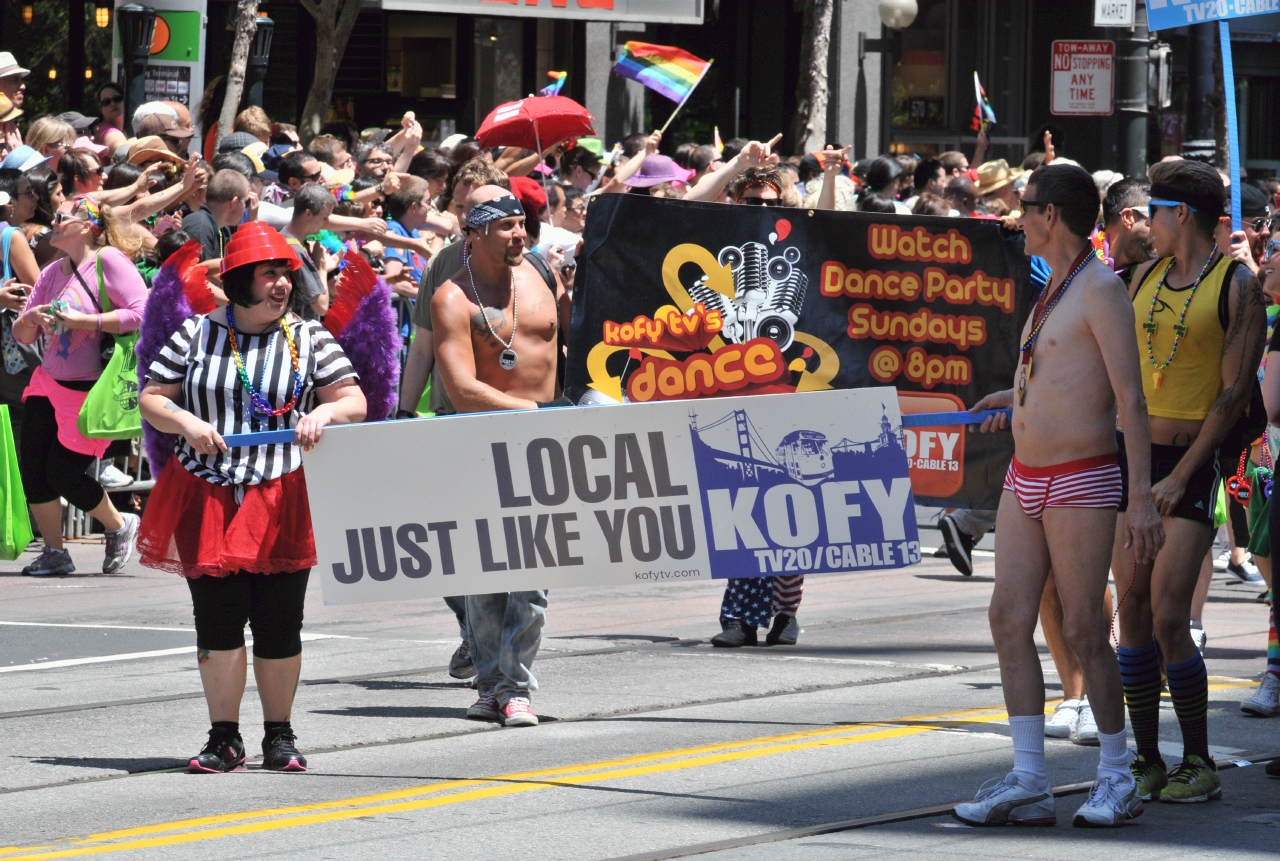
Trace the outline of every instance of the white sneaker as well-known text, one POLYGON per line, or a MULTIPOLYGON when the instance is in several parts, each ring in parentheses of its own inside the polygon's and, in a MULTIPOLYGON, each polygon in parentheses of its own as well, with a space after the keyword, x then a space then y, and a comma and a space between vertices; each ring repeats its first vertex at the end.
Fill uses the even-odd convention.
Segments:
POLYGON ((1198 651, 1203 654, 1207 641, 1207 634, 1204 630, 1202 624, 1193 620, 1190 624, 1190 633, 1194 643, 1198 651))
POLYGON ((964 823, 975 826, 1021 825, 1030 826, 1049 826, 1057 824, 1052 793, 1048 785, 1041 791, 1028 790, 1019 784, 1014 774, 1010 773, 1003 778, 989 780, 981 786, 973 802, 956 805, 952 812, 953 817, 964 823))
POLYGON ((105 489, 116 489, 126 487, 132 484, 134 479, 109 462, 103 462, 95 477, 97 482, 105 489))
POLYGON ((1069 699, 1062 702, 1056 707, 1054 712, 1045 723, 1045 736, 1049 738, 1070 738, 1076 730, 1079 723, 1081 700, 1069 699))
POLYGON ((1108 774, 1096 779, 1087 801, 1078 810, 1072 819, 1075 827, 1119 827, 1126 821, 1143 814, 1143 803, 1138 799, 1136 781, 1130 776, 1127 780, 1108 774))
POLYGON ((1243 712, 1261 717, 1269 717, 1280 715, 1280 678, 1270 673, 1266 673, 1259 687, 1253 696, 1242 703, 1240 707, 1243 712))
POLYGON ((1231 549, 1228 547, 1222 550, 1214 560, 1213 567, 1215 571, 1225 571, 1230 563, 1231 555, 1231 549))
POLYGON ((1081 702, 1079 712, 1079 719, 1073 740, 1076 744, 1096 746, 1100 744, 1098 737, 1098 730, 1091 707, 1086 696, 1081 702))

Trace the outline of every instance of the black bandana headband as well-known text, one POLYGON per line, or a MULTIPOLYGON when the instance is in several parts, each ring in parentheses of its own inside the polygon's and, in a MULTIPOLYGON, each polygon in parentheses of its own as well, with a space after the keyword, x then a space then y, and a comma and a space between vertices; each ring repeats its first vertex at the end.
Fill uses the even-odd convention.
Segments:
POLYGON ((525 212, 519 200, 511 194, 506 194, 481 203, 474 204, 467 214, 465 224, 466 229, 478 229, 486 226, 492 222, 515 216, 524 216, 525 212))

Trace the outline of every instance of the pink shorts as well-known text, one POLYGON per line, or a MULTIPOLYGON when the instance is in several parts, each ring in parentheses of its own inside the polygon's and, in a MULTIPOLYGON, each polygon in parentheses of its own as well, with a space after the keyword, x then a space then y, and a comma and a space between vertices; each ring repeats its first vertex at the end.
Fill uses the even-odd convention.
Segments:
POLYGON ((1003 489, 1014 494, 1025 514, 1039 521, 1045 508, 1118 508, 1122 495, 1121 473, 1115 454, 1108 454, 1045 467, 1035 468, 1023 466, 1014 456, 1005 478, 1003 489))

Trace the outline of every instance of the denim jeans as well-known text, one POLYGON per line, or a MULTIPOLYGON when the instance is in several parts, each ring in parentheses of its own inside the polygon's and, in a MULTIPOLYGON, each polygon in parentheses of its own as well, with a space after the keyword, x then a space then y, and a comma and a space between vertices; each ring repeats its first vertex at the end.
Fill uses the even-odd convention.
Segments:
POLYGON ((542 590, 465 596, 466 620, 473 663, 477 671, 477 687, 481 695, 494 695, 502 708, 511 697, 528 697, 539 686, 530 669, 538 650, 547 607, 547 592, 542 590))
POLYGON ((468 640, 468 635, 466 617, 466 605, 464 596, 452 596, 444 598, 446 605, 454 612, 459 626, 460 638, 464 641, 468 640))

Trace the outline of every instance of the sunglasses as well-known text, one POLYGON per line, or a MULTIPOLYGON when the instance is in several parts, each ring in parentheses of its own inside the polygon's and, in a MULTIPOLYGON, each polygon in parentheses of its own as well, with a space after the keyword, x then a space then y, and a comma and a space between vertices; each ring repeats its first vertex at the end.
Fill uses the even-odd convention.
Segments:
POLYGON ((1250 224, 1255 233, 1261 232, 1264 227, 1268 224, 1268 218, 1264 217, 1254 219, 1252 222, 1245 222, 1250 224))
POLYGON ((739 199, 738 203, 750 206, 779 207, 784 205, 783 200, 775 198, 771 199, 753 197, 739 199))
POLYGON ((74 214, 58 212, 53 215, 52 221, 54 225, 60 225, 67 222, 74 221, 83 221, 83 219, 78 219, 74 214))
POLYGON ((100 99, 100 107, 107 107, 114 104, 121 104, 124 100, 124 95, 117 95, 100 99))
POLYGON ((393 160, 385 158, 369 158, 363 163, 371 165, 390 165, 395 164, 393 160))
POLYGON ((1179 206, 1185 206, 1191 212, 1199 212, 1196 208, 1186 203, 1177 201, 1160 199, 1151 199, 1148 203, 1148 207, 1154 207, 1161 206, 1175 209, 1179 206))
POLYGON ((322 176, 322 171, 318 171, 310 175, 304 176, 303 179, 308 182, 318 182, 322 176))
POLYGON ((1043 208, 1054 204, 1048 201, 1037 201, 1028 199, 1024 197, 1020 201, 1019 205, 1021 213, 1026 214, 1027 208, 1032 207, 1043 208))

